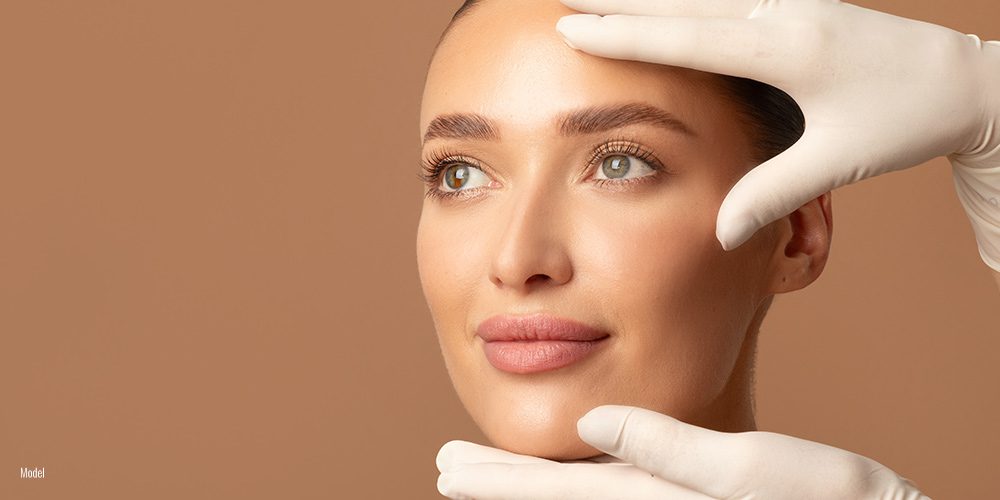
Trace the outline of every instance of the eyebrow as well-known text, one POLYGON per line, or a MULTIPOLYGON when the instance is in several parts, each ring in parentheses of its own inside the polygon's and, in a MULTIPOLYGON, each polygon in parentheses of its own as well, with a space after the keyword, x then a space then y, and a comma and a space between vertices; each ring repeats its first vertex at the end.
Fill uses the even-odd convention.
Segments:
POLYGON ((428 128, 423 140, 425 143, 433 139, 445 138, 491 140, 499 140, 499 134, 492 121, 480 115, 474 114, 448 114, 439 116, 433 119, 428 128))
MULTIPOLYGON (((696 133, 682 121, 670 112, 645 103, 627 103, 615 105, 589 107, 565 113, 557 117, 556 122, 561 134, 566 136, 592 134, 638 124, 647 124, 692 137, 697 137, 696 133)), ((444 138, 490 140, 499 140, 500 136, 498 128, 493 121, 481 115, 469 113, 440 115, 432 120, 423 139, 424 143, 434 139, 444 138)))
POLYGON ((564 135, 579 135, 597 133, 637 124, 648 124, 693 137, 697 136, 685 123, 669 112, 647 104, 639 103, 627 103, 626 104, 598 107, 592 107, 566 113, 559 120, 560 132, 564 135))

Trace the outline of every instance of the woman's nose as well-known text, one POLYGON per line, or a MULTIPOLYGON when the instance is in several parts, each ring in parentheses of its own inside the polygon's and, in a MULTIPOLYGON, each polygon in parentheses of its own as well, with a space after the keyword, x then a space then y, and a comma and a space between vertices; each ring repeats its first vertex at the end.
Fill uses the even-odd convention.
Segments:
POLYGON ((523 293, 540 288, 565 284, 572 278, 573 268, 568 254, 570 222, 559 209, 559 202, 540 189, 514 200, 505 208, 502 222, 496 226, 502 231, 491 265, 490 278, 494 285, 523 293))

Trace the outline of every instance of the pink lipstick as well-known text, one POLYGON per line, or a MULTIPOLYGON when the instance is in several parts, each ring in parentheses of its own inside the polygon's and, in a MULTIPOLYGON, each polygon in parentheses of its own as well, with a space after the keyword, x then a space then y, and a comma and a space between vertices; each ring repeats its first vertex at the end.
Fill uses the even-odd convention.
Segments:
POLYGON ((484 341, 483 349, 488 361, 497 369, 516 374, 527 374, 555 370, 583 360, 610 336, 607 332, 570 320, 542 314, 528 316, 497 315, 483 321, 475 331, 484 341))

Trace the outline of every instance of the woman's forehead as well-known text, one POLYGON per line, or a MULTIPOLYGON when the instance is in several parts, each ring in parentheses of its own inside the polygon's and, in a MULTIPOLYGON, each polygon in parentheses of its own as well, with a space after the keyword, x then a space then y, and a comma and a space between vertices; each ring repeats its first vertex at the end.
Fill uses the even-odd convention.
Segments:
MULTIPOLYGON (((616 106, 625 103, 644 103, 676 115, 694 126, 712 108, 720 105, 715 84, 710 75, 691 70, 627 61, 613 60, 582 53, 568 47, 556 33, 553 23, 546 25, 546 33, 531 32, 529 36, 505 36, 486 41, 467 25, 459 25, 440 47, 428 73, 421 110, 421 134, 425 134, 432 121, 443 115, 460 114, 477 114, 501 123, 517 124, 531 128, 546 128, 566 114, 583 108, 616 106)), ((476 22, 474 15, 467 21, 476 22)))

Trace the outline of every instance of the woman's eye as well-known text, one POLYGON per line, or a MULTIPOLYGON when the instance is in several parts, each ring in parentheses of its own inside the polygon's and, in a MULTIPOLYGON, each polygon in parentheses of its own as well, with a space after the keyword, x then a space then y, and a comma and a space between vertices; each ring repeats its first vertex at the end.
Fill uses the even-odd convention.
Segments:
POLYGON ((478 187, 487 186, 490 181, 489 177, 481 170, 466 163, 454 163, 444 167, 442 174, 442 190, 447 191, 456 191, 478 187))
POLYGON ((644 161, 634 156, 628 155, 615 154, 607 156, 603 161, 596 174, 596 179, 606 179, 611 180, 641 177, 652 174, 656 171, 644 161))

